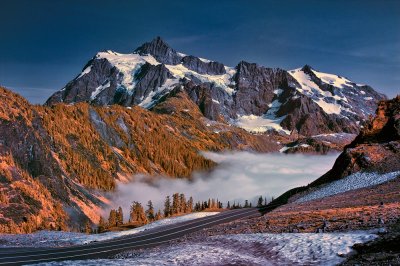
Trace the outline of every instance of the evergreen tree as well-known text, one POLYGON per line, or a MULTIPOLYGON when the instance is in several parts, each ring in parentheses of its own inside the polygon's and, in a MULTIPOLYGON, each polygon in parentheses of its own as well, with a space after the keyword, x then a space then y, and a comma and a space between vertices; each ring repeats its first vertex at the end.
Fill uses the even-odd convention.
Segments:
POLYGON ((261 207, 263 204, 263 200, 262 196, 260 196, 257 203, 257 207, 261 207))
POLYGON ((146 214, 149 221, 151 222, 155 220, 155 217, 153 204, 151 200, 149 200, 147 206, 146 214))
POLYGON ((85 228, 84 230, 86 234, 90 234, 92 231, 91 224, 90 220, 87 220, 85 224, 85 228))
POLYGON ((180 206, 179 195, 178 193, 174 193, 173 195, 172 208, 172 214, 174 214, 174 215, 179 213, 180 206))
POLYGON ((193 211, 193 200, 192 196, 191 196, 188 201, 186 205, 186 213, 192 213, 193 211))
POLYGON ((132 201, 130 216, 130 223, 135 223, 139 225, 140 226, 146 224, 148 222, 143 208, 140 202, 134 201, 133 203, 132 201))
POLYGON ((265 196, 264 203, 266 206, 268 204, 267 199, 265 196))
POLYGON ((229 200, 227 204, 227 209, 230 209, 231 208, 229 200))
POLYGON ((171 203, 170 196, 166 196, 166 199, 164 203, 164 216, 165 218, 170 216, 171 214, 171 203))
POLYGON ((155 217, 156 222, 157 221, 161 219, 162 219, 161 209, 160 211, 159 209, 155 217))
POLYGON ((246 208, 250 207, 249 206, 248 200, 245 200, 245 204, 244 207, 246 208))
POLYGON ((106 223, 103 217, 101 215, 100 218, 98 226, 98 233, 100 233, 104 232, 106 227, 106 223))
POLYGON ((216 203, 214 197, 211 201, 211 207, 209 208, 214 209, 216 208, 216 203))
POLYGON ((109 226, 112 227, 116 226, 117 222, 117 217, 116 212, 117 214, 116 210, 112 209, 110 212, 108 222, 109 226))
POLYGON ((187 211, 187 205, 185 196, 182 192, 182 194, 180 194, 179 199, 180 206, 179 209, 179 213, 186 213, 187 211))
POLYGON ((123 211, 121 207, 119 207, 117 212, 116 215, 116 222, 117 226, 119 226, 123 224, 123 211))

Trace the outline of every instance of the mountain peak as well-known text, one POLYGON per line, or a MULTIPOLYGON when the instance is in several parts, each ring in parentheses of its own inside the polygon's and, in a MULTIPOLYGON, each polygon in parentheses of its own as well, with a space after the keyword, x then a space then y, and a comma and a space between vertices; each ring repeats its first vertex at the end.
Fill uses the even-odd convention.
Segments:
POLYGON ((301 70, 306 73, 310 73, 313 68, 309 65, 307 64, 303 66, 301 70))
POLYGON ((143 51, 143 50, 147 50, 150 48, 162 48, 160 47, 168 48, 172 49, 167 42, 166 42, 159 36, 157 36, 149 42, 146 42, 136 49, 136 50, 134 51, 139 53, 143 51))
POLYGON ((174 65, 178 64, 180 62, 181 58, 176 51, 172 48, 159 36, 157 36, 151 41, 143 44, 134 51, 134 53, 136 53, 140 55, 152 55, 155 59, 161 63, 165 64, 174 65))

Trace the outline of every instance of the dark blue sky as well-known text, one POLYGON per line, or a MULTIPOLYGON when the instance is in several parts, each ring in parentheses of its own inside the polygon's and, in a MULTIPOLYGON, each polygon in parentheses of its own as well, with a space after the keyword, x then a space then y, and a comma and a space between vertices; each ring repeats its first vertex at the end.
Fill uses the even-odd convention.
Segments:
POLYGON ((356 82, 368 84, 391 97, 400 92, 400 1, 297 1, 236 1, 232 0, 170 1, 133 1, 77 1, 37 0, 33 1, 5 0, 1 2, 0 31, 0 84, 13 89, 35 103, 43 103, 52 93, 61 88, 79 73, 85 64, 97 51, 109 49, 126 53, 132 51, 142 43, 160 34, 175 50, 219 61, 234 67, 240 60, 255 62, 265 66, 292 69, 308 64, 321 71, 343 75, 356 82))

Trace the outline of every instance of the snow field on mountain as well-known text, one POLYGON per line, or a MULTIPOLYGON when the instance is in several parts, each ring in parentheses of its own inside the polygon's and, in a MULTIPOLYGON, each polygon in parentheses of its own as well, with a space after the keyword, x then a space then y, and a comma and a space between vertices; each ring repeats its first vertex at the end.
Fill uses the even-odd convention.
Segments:
POLYGON ((86 74, 90 73, 92 66, 90 65, 84 69, 76 79, 78 79, 85 75, 86 74))
POLYGON ((187 68, 182 64, 176 65, 166 65, 166 68, 177 78, 183 78, 185 77, 189 79, 193 76, 199 80, 204 83, 213 83, 217 86, 225 90, 228 94, 232 95, 233 89, 228 86, 230 85, 234 85, 232 78, 236 71, 234 68, 229 67, 225 67, 226 73, 227 74, 219 75, 200 74, 194 71, 187 68))
POLYGON ((123 74, 123 77, 121 85, 124 85, 127 90, 133 90, 136 85, 134 78, 135 73, 139 70, 142 65, 149 61, 150 62, 157 61, 153 57, 149 55, 150 56, 143 57, 137 54, 122 54, 111 51, 101 52, 96 55, 97 58, 105 58, 123 74))
POLYGON ((136 234, 143 231, 160 227, 192 220, 218 214, 220 212, 199 212, 176 217, 163 219, 137 228, 124 231, 114 232, 109 232, 98 234, 89 234, 71 232, 49 231, 41 231, 30 234, 0 234, 0 247, 55 247, 87 244, 91 242, 108 240, 124 236, 136 234))
POLYGON ((110 81, 107 81, 106 83, 96 88, 95 91, 93 91, 90 98, 92 99, 90 100, 94 100, 97 96, 99 94, 105 89, 111 86, 109 85, 111 84, 110 81))
POLYGON ((328 84, 335 86, 335 87, 343 89, 344 87, 342 86, 352 86, 352 82, 346 78, 331 74, 319 72, 315 70, 312 70, 313 73, 320 79, 325 83, 328 84))
POLYGON ((40 265, 155 265, 258 265, 335 265, 344 260, 342 256, 349 253, 351 249, 350 247, 356 243, 362 243, 376 238, 376 235, 367 232, 357 231, 358 232, 338 233, 295 233, 273 234, 251 234, 223 235, 208 237, 198 240, 184 240, 184 242, 164 245, 156 248, 134 251, 129 251, 116 256, 117 259, 75 261, 70 261, 41 264, 40 265))
POLYGON ((137 105, 144 108, 150 108, 155 104, 157 103, 157 100, 168 92, 172 90, 178 83, 178 80, 176 79, 167 79, 164 84, 155 91, 150 92, 148 96, 145 98, 141 100, 143 101, 137 105), (154 97, 158 95, 160 97, 154 97))
POLYGON ((277 98, 284 91, 281 89, 277 89, 273 92, 276 96, 276 99, 269 104, 270 109, 265 114, 261 116, 251 115, 243 115, 238 117, 233 123, 236 126, 244 129, 249 132, 262 133, 267 131, 273 129, 279 132, 283 132, 288 135, 290 134, 290 131, 283 128, 280 124, 286 116, 276 117, 275 113, 279 110, 280 106, 282 105, 277 98))
POLYGON ((306 148, 311 146, 307 144, 299 144, 301 145, 290 146, 292 147, 286 146, 282 147, 279 151, 281 153, 282 153, 288 150, 289 149, 300 147, 302 147, 306 148))
MULTIPOLYGON (((105 58, 123 73, 123 79, 122 84, 128 89, 133 89, 136 84, 134 78, 134 74, 139 70, 141 66, 147 62, 153 65, 159 65, 160 63, 151 55, 142 56, 138 54, 123 54, 110 51, 105 52, 101 52, 97 54, 97 58, 105 58)), ((235 68, 225 66, 226 74, 220 75, 216 75, 200 74, 187 68, 181 64, 176 65, 164 65, 172 74, 176 79, 185 78, 183 77, 190 78, 192 76, 204 82, 215 83, 216 86, 222 88, 231 95, 233 93, 233 89, 228 86, 233 84, 231 80, 236 71, 235 68)), ((167 88, 169 84, 164 84, 158 91, 158 93, 167 88)), ((143 107, 147 105, 146 103, 142 103, 143 107)), ((79 77, 83 76, 84 70, 79 77)))
POLYGON ((265 115, 264 116, 248 115, 242 115, 244 116, 240 116, 234 121, 234 125, 241 128, 245 129, 247 131, 251 132, 262 133, 272 129, 274 129, 278 131, 282 131, 289 135, 291 131, 283 129, 280 123, 285 117, 275 118, 270 117, 265 115))
POLYGON ((392 180, 400 175, 400 170, 395 172, 385 173, 386 174, 372 173, 358 172, 341 179, 322 186, 322 187, 300 198, 295 201, 296 203, 300 203, 313 200, 322 198, 334 195, 348 191, 357 189, 376 185, 392 180))
MULTIPOLYGON (((343 96, 335 95, 328 91, 323 91, 311 80, 310 76, 305 73, 300 68, 294 70, 288 71, 288 72, 293 78, 297 80, 301 87, 302 88, 297 88, 298 91, 311 97, 312 97, 313 101, 317 103, 327 114, 340 114, 343 106, 337 103, 336 100, 341 100, 347 103, 347 98, 343 96), (333 98, 335 101, 327 100, 327 98, 333 98)), ((343 85, 350 81, 339 77, 335 75, 318 72, 313 70, 317 77, 321 78, 323 82, 333 85, 339 88, 343 88, 343 85)))

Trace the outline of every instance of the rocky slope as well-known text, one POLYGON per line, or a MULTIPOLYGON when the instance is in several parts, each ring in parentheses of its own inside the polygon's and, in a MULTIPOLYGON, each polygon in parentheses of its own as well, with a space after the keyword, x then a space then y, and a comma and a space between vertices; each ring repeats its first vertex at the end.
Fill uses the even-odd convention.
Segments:
POLYGON ((382 173, 400 170, 400 96, 391 100, 379 102, 375 117, 371 117, 367 125, 355 139, 345 149, 338 158, 331 170, 323 176, 311 184, 314 186, 333 181, 359 171, 376 172, 382 173))
POLYGON ((98 221, 101 207, 108 202, 101 195, 100 191, 113 191, 117 181, 127 182, 137 174, 164 175, 162 176, 189 178, 193 171, 210 169, 215 163, 203 157, 198 151, 247 150, 265 152, 277 150, 279 146, 266 135, 252 135, 241 129, 205 119, 198 106, 191 101, 185 91, 177 89, 164 98, 150 111, 136 106, 127 108, 119 105, 106 107, 94 106, 84 103, 71 105, 61 104, 49 107, 30 105, 24 98, 0 87, 0 196, 0 232, 27 232, 41 228, 66 228, 66 225, 75 226, 89 219, 94 222, 98 221))
POLYGON ((252 132, 264 132, 271 129, 288 134, 293 131, 307 137, 325 133, 336 133, 340 132, 357 133, 360 125, 375 110, 377 101, 386 98, 368 86, 357 84, 343 77, 317 71, 308 66, 290 71, 265 67, 242 61, 235 67, 228 67, 221 63, 179 53, 172 48, 159 37, 144 44, 129 54, 122 54, 111 51, 99 52, 87 64, 78 76, 49 98, 46 104, 87 102, 96 105, 105 105, 118 104, 124 106, 139 106, 150 109, 158 105, 161 99, 172 92, 176 88, 181 88, 198 107, 206 118, 216 121, 224 121, 252 132))

